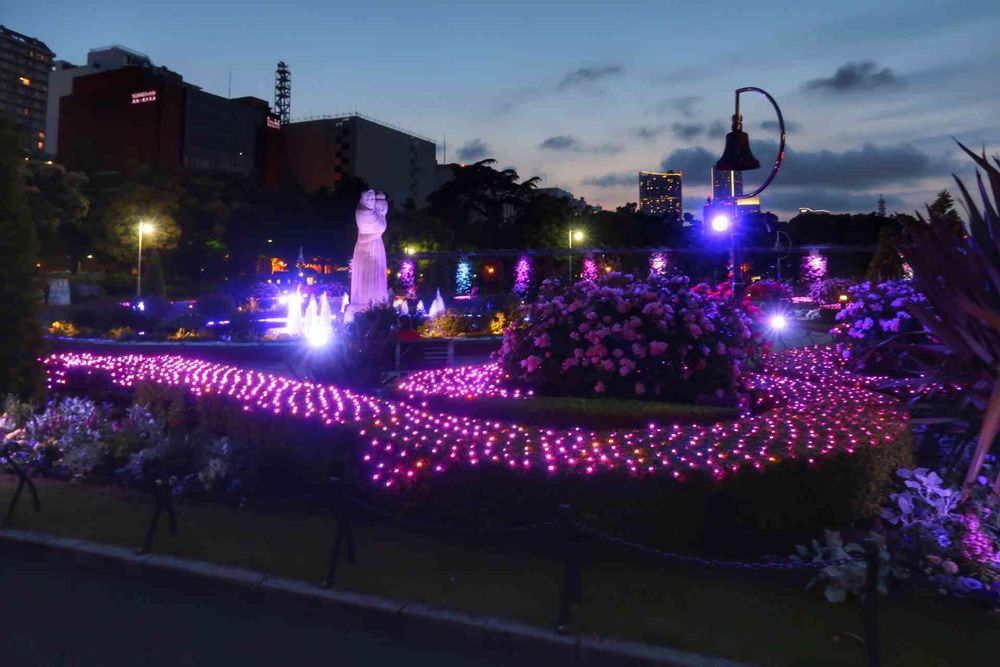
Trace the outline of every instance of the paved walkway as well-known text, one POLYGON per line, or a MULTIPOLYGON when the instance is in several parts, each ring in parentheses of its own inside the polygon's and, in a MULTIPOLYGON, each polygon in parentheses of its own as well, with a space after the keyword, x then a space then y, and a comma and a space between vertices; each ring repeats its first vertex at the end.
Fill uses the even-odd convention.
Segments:
POLYGON ((362 618, 352 627, 334 627, 323 608, 276 600, 263 601, 231 590, 217 590, 203 582, 110 571, 107 566, 82 566, 60 560, 52 562, 0 549, 0 666, 218 665, 284 667, 303 665, 410 665, 461 666, 496 665, 496 656, 475 656, 448 646, 435 646, 412 636, 392 638, 365 627, 362 618))

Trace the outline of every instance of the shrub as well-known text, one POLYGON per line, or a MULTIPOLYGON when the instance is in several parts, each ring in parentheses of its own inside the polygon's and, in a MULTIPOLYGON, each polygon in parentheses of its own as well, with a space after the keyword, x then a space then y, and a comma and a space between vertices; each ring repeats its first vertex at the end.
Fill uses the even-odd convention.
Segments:
MULTIPOLYGON (((560 504, 570 503, 578 517, 595 528, 631 540, 671 549, 697 548, 736 556, 785 551, 830 525, 846 525, 876 516, 893 483, 893 470, 912 463, 911 440, 906 432, 901 438, 875 446, 823 458, 814 464, 789 459, 758 471, 746 470, 719 481, 699 472, 679 481, 663 477, 635 477, 627 474, 609 473, 591 477, 485 467, 449 471, 447 479, 423 478, 390 494, 387 500, 414 518, 461 525, 507 525, 551 519, 560 504)), ((370 492, 375 502, 387 502, 385 488, 373 487, 370 492)))
POLYGON ((760 338, 751 332, 752 318, 726 294, 711 291, 706 285, 691 286, 686 276, 657 277, 642 281, 630 275, 611 273, 592 281, 582 281, 568 287, 551 280, 543 282, 538 301, 521 309, 519 320, 506 330, 498 359, 513 385, 531 388, 537 393, 551 395, 591 395, 688 401, 705 394, 733 395, 740 390, 740 374, 746 360, 760 354, 760 338))
POLYGON ((813 283, 810 288, 809 295, 814 301, 824 305, 832 305, 841 303, 840 296, 848 294, 849 290, 852 286, 853 282, 847 279, 839 278, 831 278, 813 283))
POLYGON ((479 318, 474 316, 470 316, 459 310, 449 308, 435 317, 424 322, 419 328, 420 334, 425 337, 461 337, 481 333, 479 318))
POLYGON ((747 296, 753 302, 772 307, 779 306, 786 306, 790 304, 793 293, 791 286, 784 282, 772 279, 765 279, 752 283, 747 290, 747 296))
POLYGON ((57 321, 52 322, 49 328, 49 333, 56 336, 65 337, 77 337, 80 333, 79 329, 70 321, 57 321))
MULTIPOLYGON (((836 315, 836 319, 840 324, 830 332, 852 344, 851 356, 867 366, 867 355, 880 345, 898 336, 923 332, 925 328, 906 310, 916 305, 926 303, 926 299, 906 281, 888 281, 874 285, 867 281, 849 288, 850 299, 836 315)), ((895 351, 887 350, 885 354, 880 354, 873 361, 883 367, 897 360, 895 351)))
POLYGON ((398 315, 391 304, 383 304, 355 314, 352 322, 344 327, 342 334, 322 357, 315 360, 314 373, 323 381, 363 390, 372 390, 384 385, 385 375, 394 362, 394 358, 398 315))

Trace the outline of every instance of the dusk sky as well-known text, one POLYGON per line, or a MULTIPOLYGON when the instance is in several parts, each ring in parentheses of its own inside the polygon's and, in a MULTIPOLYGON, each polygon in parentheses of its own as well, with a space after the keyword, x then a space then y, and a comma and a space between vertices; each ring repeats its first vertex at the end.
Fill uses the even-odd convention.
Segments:
MULTIPOLYGON (((274 68, 283 59, 292 69, 292 118, 357 111, 437 141, 439 161, 445 136, 449 161, 469 162, 491 156, 526 177, 540 175, 545 186, 560 186, 607 208, 638 199, 637 171, 666 168, 684 170, 684 208, 698 214, 708 190, 709 167, 721 152, 735 88, 754 84, 774 94, 789 121, 789 149, 785 168, 762 200, 763 208, 786 214, 802 206, 847 211, 872 211, 881 192, 892 209, 909 213, 950 183, 950 171, 971 178, 970 160, 959 158, 951 136, 990 153, 1000 150, 1000 14, 995 1, 861 0, 816 3, 766 2, 455 2, 431 1, 350 3, 307 0, 298 2, 52 1, 3 3, 1 23, 46 42, 59 58, 81 64, 90 48, 117 43, 142 52, 208 91, 225 95, 231 70, 233 96, 253 95, 273 102, 274 68)), ((771 109, 763 98, 744 96, 744 118, 758 159, 769 166, 777 137, 771 109)), ((764 176, 764 169, 746 177, 751 187, 764 176)))

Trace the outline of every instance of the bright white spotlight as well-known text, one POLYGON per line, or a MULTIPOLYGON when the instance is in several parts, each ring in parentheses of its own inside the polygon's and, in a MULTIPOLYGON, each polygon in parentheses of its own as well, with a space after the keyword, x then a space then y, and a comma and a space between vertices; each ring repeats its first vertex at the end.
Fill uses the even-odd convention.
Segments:
POLYGON ((332 339, 332 331, 329 326, 315 325, 308 328, 304 332, 304 336, 309 347, 323 347, 330 343, 332 339))
POLYGON ((723 233, 729 231, 731 224, 731 220, 729 216, 725 214, 717 214, 711 221, 711 230, 717 233, 723 233))
POLYGON ((782 331, 786 329, 788 324, 787 319, 784 314, 773 314, 768 318, 769 327, 775 331, 782 331))

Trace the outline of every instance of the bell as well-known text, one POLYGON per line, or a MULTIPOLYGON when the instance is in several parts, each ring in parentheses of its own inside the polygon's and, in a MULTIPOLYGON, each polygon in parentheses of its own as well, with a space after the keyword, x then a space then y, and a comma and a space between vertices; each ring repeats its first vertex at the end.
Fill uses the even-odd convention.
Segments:
POLYGON ((740 129, 735 129, 727 134, 724 152, 715 165, 715 169, 719 171, 746 171, 760 168, 760 163, 754 156, 750 148, 748 134, 740 129))

